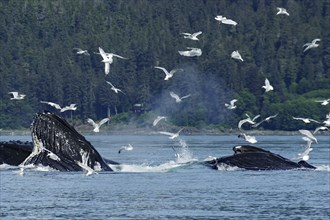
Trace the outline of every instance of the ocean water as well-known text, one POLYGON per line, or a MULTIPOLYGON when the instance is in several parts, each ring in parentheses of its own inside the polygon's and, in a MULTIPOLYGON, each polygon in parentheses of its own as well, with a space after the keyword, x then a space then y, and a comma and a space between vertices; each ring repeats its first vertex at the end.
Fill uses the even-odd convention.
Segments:
MULTIPOLYGON (((170 140, 167 136, 151 135, 87 135, 86 139, 90 141, 103 157, 122 163, 121 167, 113 167, 117 172, 99 172, 89 176, 82 172, 59 172, 46 167, 32 167, 24 169, 24 174, 20 176, 20 168, 4 165, 0 165, 0 219, 141 219, 326 219, 330 219, 330 135, 317 135, 318 144, 313 144, 309 162, 318 168, 314 170, 264 171, 250 171, 229 167, 218 170, 213 170, 207 167, 189 162, 204 160, 210 156, 217 157, 231 155, 233 146, 243 144, 243 139, 238 139, 236 135, 212 136, 208 135, 180 136, 180 140, 170 140), (131 144, 134 150, 118 153, 120 146, 131 144)), ((292 159, 301 152, 306 144, 299 135, 295 136, 257 136, 258 141, 255 145, 279 154, 287 158, 292 159)), ((1 140, 30 140, 30 136, 0 136, 1 140)))

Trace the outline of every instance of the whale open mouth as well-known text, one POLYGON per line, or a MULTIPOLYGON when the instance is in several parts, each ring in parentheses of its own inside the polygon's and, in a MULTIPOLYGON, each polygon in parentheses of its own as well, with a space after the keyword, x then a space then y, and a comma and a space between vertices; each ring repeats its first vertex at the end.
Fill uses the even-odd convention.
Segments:
POLYGON ((86 170, 86 166, 92 169, 96 168, 107 171, 112 171, 112 169, 106 164, 101 156, 91 144, 89 141, 88 141, 70 125, 65 120, 53 113, 47 112, 42 113, 37 113, 35 116, 31 126, 31 133, 34 146, 33 150, 29 157, 23 162, 23 165, 31 164, 49 166, 52 168, 62 171, 73 171, 86 170), (80 165, 84 163, 84 167, 80 165))

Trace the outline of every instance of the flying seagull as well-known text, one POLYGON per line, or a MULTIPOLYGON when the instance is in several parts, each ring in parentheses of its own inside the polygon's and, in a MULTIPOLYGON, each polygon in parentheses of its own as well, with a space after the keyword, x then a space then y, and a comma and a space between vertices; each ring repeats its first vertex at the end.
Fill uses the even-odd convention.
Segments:
POLYGON ((307 118, 293 117, 293 119, 298 120, 300 120, 304 122, 305 123, 312 123, 310 122, 321 123, 313 119, 307 118))
POLYGON ((64 112, 68 110, 75 111, 77 109, 76 104, 71 104, 68 106, 64 106, 66 107, 61 108, 60 112, 64 112))
POLYGON ((308 130, 299 130, 299 132, 312 141, 316 141, 314 142, 318 143, 317 140, 312 133, 308 130))
POLYGON ((168 80, 173 77, 174 73, 175 73, 180 70, 181 71, 183 70, 181 69, 174 69, 169 72, 163 67, 155 66, 154 68, 160 69, 161 70, 165 73, 165 77, 164 80, 168 80))
POLYGON ((304 150, 304 152, 300 153, 298 153, 296 159, 301 159, 305 161, 309 160, 309 154, 312 150, 311 146, 312 142, 313 141, 308 138, 303 138, 307 143, 307 145, 304 150))
POLYGON ((323 120, 324 126, 330 126, 330 113, 326 115, 326 119, 324 122, 323 120))
POLYGON ((14 91, 15 92, 10 92, 7 94, 12 94, 13 97, 10 98, 10 100, 20 100, 25 99, 23 98, 27 95, 23 94, 19 94, 18 92, 14 91))
POLYGON ((68 106, 63 107, 63 108, 58 104, 51 102, 43 101, 41 101, 39 102, 44 103, 49 105, 59 110, 61 111, 59 112, 64 112, 68 110, 75 111, 77 109, 76 104, 71 104, 68 106))
POLYGON ((265 89, 265 92, 268 92, 273 90, 273 86, 272 86, 267 78, 265 80, 265 85, 264 85, 261 87, 265 89))
POLYGON ((174 133, 163 131, 162 131, 158 133, 170 136, 169 139, 174 139, 178 137, 180 132, 185 128, 181 128, 178 132, 174 133))
POLYGON ((116 93, 118 94, 120 92, 125 95, 126 95, 122 90, 115 87, 111 82, 107 81, 105 82, 107 83, 111 86, 111 90, 112 90, 116 93))
POLYGON ((123 151, 129 151, 133 150, 133 146, 130 144, 126 145, 128 146, 122 146, 119 150, 118 152, 119 154, 123 151))
POLYGON ((237 59, 242 61, 243 63, 243 60, 239 52, 236 50, 235 52, 234 50, 231 54, 231 56, 233 59, 237 59))
POLYGON ((87 122, 93 126, 94 127, 93 131, 95 132, 99 132, 100 127, 104 124, 109 121, 109 118, 105 118, 100 121, 97 123, 95 123, 92 119, 88 118, 87 121, 87 122))
POLYGON ((268 122, 270 119, 277 117, 278 114, 274 115, 268 117, 264 119, 258 123, 252 125, 252 127, 257 127, 262 123, 266 121, 268 122))
POLYGON ((188 33, 180 33, 184 35, 184 39, 185 38, 193 40, 198 40, 196 41, 200 40, 196 37, 201 34, 202 34, 202 31, 197 32, 192 34, 188 33))
POLYGON ((319 38, 315 39, 310 43, 307 43, 302 46, 305 47, 306 47, 303 52, 304 52, 312 48, 315 48, 319 46, 320 45, 316 43, 319 41, 321 41, 321 39, 317 39, 319 38))
POLYGON ((330 99, 325 99, 323 100, 317 100, 314 102, 321 102, 321 105, 325 105, 324 106, 329 104, 330 99))
POLYGON ((104 60, 100 61, 105 63, 105 73, 106 75, 109 74, 110 70, 110 64, 114 63, 113 62, 113 57, 117 57, 123 59, 128 59, 126 58, 125 58, 116 54, 112 53, 105 53, 103 49, 99 47, 99 53, 96 53, 101 55, 103 59, 104 60))
POLYGON ((278 12, 277 13, 276 15, 280 15, 281 14, 289 16, 289 14, 285 8, 277 7, 278 12))
POLYGON ((165 119, 168 117, 164 116, 157 116, 157 117, 153 122, 153 126, 155 126, 163 119, 167 120, 165 119))
POLYGON ((219 23, 220 23, 236 26, 237 24, 238 23, 230 19, 227 19, 226 17, 219 15, 215 17, 215 20, 219 21, 219 23))
POLYGON ((182 97, 180 97, 176 94, 174 92, 170 92, 170 96, 175 99, 176 103, 180 103, 182 100, 191 96, 190 94, 182 97))
POLYGON ((242 138, 246 141, 250 143, 257 143, 257 141, 255 137, 255 136, 246 135, 245 133, 242 133, 237 136, 240 138, 242 138))
POLYGON ((202 55, 202 50, 198 48, 187 47, 187 49, 190 49, 187 51, 178 51, 180 55, 189 57, 200 56, 202 55))
POLYGON ((321 127, 317 127, 314 131, 313 134, 317 133, 319 130, 325 131, 323 130, 329 130, 328 127, 324 126, 319 126, 321 127))
POLYGON ((80 55, 85 55, 89 56, 90 55, 87 50, 83 50, 80 48, 72 48, 77 51, 75 52, 80 55))
POLYGON ((252 120, 251 118, 248 114, 244 114, 248 117, 245 119, 240 120, 238 124, 238 128, 241 129, 241 126, 245 123, 249 123, 253 125, 254 123, 255 125, 255 120, 260 117, 260 115, 256 115, 252 120))
POLYGON ((225 103, 225 107, 227 107, 227 109, 234 109, 238 106, 235 105, 235 103, 237 100, 238 99, 234 99, 230 101, 230 104, 225 103))

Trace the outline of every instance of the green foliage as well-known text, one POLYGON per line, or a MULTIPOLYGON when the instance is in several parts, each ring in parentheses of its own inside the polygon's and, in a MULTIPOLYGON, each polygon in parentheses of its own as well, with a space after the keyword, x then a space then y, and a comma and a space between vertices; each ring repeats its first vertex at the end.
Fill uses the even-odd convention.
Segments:
MULTIPOLYGON (((140 127, 149 125, 145 121, 151 119, 143 115, 133 115, 133 106, 138 103, 143 104, 144 110, 159 114, 167 115, 174 125, 200 127, 210 125, 225 127, 236 127, 237 123, 246 114, 267 116, 278 113, 278 117, 262 127, 269 129, 292 130, 301 127, 301 122, 292 121, 292 115, 321 119, 329 112, 329 107, 316 103, 315 99, 330 99, 330 41, 329 14, 330 5, 328 0, 311 1, 307 0, 280 1, 276 0, 259 1, 167 0, 112 1, 98 0, 61 0, 53 1, 31 0, 19 1, 0 1, 0 128, 26 128, 30 126, 34 113, 44 110, 56 111, 51 107, 39 102, 50 101, 64 106, 75 102, 79 108, 72 114, 75 122, 85 122, 86 118, 104 118, 110 114, 117 121, 129 122, 134 119, 140 127), (109 75, 104 75, 104 66, 98 53, 98 46, 107 51, 129 58, 126 60, 115 58, 111 66, 109 75), (182 68, 183 72, 175 74, 170 81, 163 81, 164 74, 153 68, 160 65, 167 69, 182 68), (201 57, 183 57, 177 52, 188 47, 197 47, 202 49, 203 53, 201 57), (169 97, 169 91, 175 91, 183 95, 190 93, 191 97, 178 105, 169 97), (213 18, 217 15, 223 15, 238 22, 237 26, 220 24, 213 18), (203 31, 199 41, 185 40, 180 33, 203 31), (317 38, 321 39, 320 46, 303 53, 303 45, 317 38), (25 100, 11 101, 8 92, 18 91, 27 95, 25 100), (261 88, 267 76, 275 90, 267 93, 261 88), (236 110, 227 110, 223 105, 234 98, 238 99, 236 110), (242 54, 243 62, 232 59, 229 54, 236 49, 242 54), (291 16, 280 15, 276 17, 276 7, 286 7, 291 16), (123 90, 126 95, 113 93, 106 80, 123 90), (77 55, 73 49, 77 47, 90 51, 90 56, 77 55)), ((66 112, 63 117, 70 117, 66 112)))

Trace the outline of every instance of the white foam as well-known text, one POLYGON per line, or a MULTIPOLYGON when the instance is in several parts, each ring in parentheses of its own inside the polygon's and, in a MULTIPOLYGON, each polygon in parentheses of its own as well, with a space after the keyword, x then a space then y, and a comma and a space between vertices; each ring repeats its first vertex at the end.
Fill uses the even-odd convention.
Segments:
POLYGON ((166 163, 154 166, 146 164, 139 164, 141 165, 133 164, 132 165, 124 164, 117 165, 109 164, 109 166, 116 172, 166 172, 172 169, 183 166, 185 164, 180 164, 173 161, 171 161, 166 163))
POLYGON ((321 166, 316 166, 316 170, 319 171, 326 171, 330 172, 330 165, 319 165, 321 166))
POLYGON ((242 170, 244 169, 234 166, 232 166, 225 164, 222 163, 217 165, 217 169, 221 171, 233 171, 242 170))

